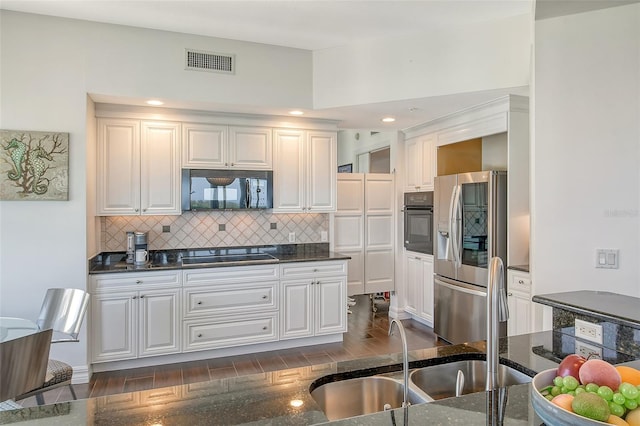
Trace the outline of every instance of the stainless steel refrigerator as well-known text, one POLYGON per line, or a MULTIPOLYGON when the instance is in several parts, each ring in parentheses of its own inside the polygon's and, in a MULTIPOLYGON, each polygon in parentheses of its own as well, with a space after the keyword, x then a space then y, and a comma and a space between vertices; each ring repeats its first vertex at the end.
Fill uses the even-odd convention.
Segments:
MULTIPOLYGON (((434 331, 440 337, 454 344, 486 339, 486 304, 489 260, 495 256, 501 257, 506 266, 507 240, 507 174, 502 171, 482 171, 435 177, 434 193, 435 248, 434 253, 434 331)), ((500 326, 500 336, 506 335, 506 320, 500 326)))

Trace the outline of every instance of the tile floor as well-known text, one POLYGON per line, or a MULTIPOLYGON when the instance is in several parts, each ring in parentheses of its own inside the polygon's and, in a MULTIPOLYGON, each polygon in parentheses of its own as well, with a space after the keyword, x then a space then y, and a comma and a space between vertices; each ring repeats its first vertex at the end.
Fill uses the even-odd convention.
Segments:
MULTIPOLYGON (((298 367, 363 358, 382 354, 397 353, 401 352, 401 341, 398 333, 388 337, 388 302, 376 299, 377 312, 372 311, 369 295, 356 296, 357 304, 351 308, 353 313, 348 316, 348 332, 344 336, 343 342, 266 352, 247 355, 219 358, 174 364, 98 373, 93 374, 88 384, 75 384, 74 389, 78 398, 94 397, 198 382, 298 367)), ((404 320, 403 324, 406 332, 409 350, 424 349, 448 344, 436 337, 431 328, 412 320, 404 320)), ((67 386, 44 393, 46 403, 62 402, 73 399, 67 386)), ((18 402, 25 407, 36 405, 35 396, 18 402)))

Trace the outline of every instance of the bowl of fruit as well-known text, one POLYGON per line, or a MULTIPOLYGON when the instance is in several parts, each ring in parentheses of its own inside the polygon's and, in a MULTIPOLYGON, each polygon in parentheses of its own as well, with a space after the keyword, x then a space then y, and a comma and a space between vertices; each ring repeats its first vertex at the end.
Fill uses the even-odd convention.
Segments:
POLYGON ((535 411, 547 426, 574 425, 603 425, 640 426, 640 370, 625 366, 614 366, 604 360, 596 359, 587 359, 578 355, 567 355, 556 369, 551 369, 540 372, 532 380, 531 401, 535 411))

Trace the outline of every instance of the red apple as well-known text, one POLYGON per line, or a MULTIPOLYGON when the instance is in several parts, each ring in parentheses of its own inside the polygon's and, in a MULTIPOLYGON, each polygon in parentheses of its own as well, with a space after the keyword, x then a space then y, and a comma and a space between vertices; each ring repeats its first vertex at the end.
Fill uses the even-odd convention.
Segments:
POLYGON ((582 366, 588 359, 576 354, 570 354, 565 357, 561 362, 558 367, 557 372, 557 376, 565 377, 569 375, 579 380, 580 380, 579 371, 582 366))

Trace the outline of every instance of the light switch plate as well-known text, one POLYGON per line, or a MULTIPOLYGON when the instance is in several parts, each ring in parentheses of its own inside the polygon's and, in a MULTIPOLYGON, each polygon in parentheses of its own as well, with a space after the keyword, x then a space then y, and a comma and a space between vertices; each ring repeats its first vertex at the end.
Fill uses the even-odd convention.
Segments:
POLYGON ((619 249, 596 249, 596 268, 613 269, 619 269, 619 249))

